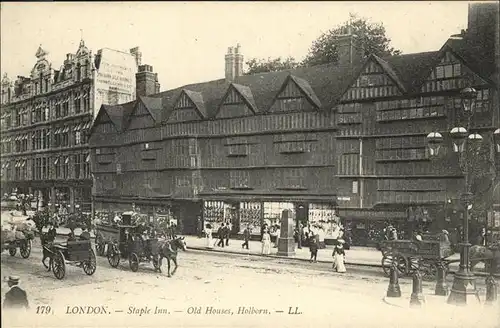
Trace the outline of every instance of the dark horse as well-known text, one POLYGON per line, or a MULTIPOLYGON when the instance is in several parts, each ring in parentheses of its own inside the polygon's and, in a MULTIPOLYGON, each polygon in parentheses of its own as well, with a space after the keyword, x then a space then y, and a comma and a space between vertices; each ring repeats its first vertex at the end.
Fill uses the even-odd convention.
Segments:
POLYGON ((48 233, 43 233, 41 232, 40 236, 42 247, 43 256, 42 257, 42 263, 50 272, 51 268, 51 264, 49 260, 49 264, 46 264, 45 261, 47 258, 51 258, 51 253, 49 250, 52 244, 54 243, 56 235, 56 230, 54 229, 49 229, 48 233))
POLYGON ((172 240, 158 240, 159 258, 159 270, 161 273, 162 259, 166 257, 168 267, 167 276, 170 277, 175 274, 178 266, 177 261, 177 254, 179 249, 186 251, 186 243, 183 237, 178 237, 172 240), (170 262, 172 260, 175 266, 172 272, 170 272, 171 265, 170 262))

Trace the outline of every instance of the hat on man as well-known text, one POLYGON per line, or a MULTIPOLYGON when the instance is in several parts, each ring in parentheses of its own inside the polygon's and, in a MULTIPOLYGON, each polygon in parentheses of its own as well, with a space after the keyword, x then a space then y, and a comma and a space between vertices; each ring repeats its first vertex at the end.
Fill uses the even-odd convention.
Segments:
POLYGON ((5 279, 5 281, 11 284, 18 284, 20 279, 18 276, 9 276, 9 278, 7 279, 5 279))

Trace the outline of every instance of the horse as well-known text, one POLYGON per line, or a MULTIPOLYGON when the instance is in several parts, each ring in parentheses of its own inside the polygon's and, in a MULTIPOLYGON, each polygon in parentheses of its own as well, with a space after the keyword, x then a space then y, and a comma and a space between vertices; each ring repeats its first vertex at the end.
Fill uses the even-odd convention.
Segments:
POLYGON ((167 276, 170 277, 175 274, 178 266, 177 261, 177 254, 179 249, 185 251, 187 250, 186 243, 183 237, 178 237, 172 240, 158 240, 159 258, 159 271, 161 274, 162 259, 165 258, 167 259, 167 265, 168 267, 167 272, 167 276), (169 271, 171 267, 170 262, 172 260, 175 266, 172 272, 169 271))
POLYGON ((486 246, 476 245, 472 246, 469 250, 470 267, 471 271, 479 262, 483 262, 485 265, 485 269, 487 272, 490 268, 491 264, 496 257, 496 262, 500 264, 500 241, 497 241, 489 246, 485 247, 486 246))
POLYGON ((51 257, 51 254, 49 250, 51 244, 54 243, 55 239, 55 233, 51 232, 53 233, 42 233, 40 234, 40 238, 42 246, 42 263, 50 272, 51 268, 51 263, 50 260, 48 266, 45 262, 46 259, 51 257))

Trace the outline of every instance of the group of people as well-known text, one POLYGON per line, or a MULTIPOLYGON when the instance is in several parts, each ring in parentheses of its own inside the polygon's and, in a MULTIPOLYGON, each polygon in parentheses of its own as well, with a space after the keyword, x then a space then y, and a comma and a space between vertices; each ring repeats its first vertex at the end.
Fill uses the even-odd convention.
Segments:
POLYGON ((206 239, 206 247, 211 248, 218 246, 224 248, 225 246, 229 246, 229 239, 231 231, 231 223, 222 223, 220 227, 217 230, 218 242, 217 239, 214 243, 213 236, 213 229, 211 223, 207 223, 204 230, 205 235, 206 239))

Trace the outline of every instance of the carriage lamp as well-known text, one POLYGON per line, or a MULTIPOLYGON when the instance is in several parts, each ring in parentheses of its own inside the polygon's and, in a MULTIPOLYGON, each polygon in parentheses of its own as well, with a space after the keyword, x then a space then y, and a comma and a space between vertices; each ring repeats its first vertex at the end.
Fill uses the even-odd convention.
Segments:
POLYGON ((496 129, 493 134, 495 146, 496 146, 496 150, 499 154, 500 152, 500 129, 496 129))
POLYGON ((471 87, 466 87, 468 88, 463 89, 460 94, 462 102, 462 107, 465 113, 465 114, 472 115, 475 109, 475 101, 477 98, 478 93, 475 89, 471 87))
POLYGON ((428 134, 426 138, 428 143, 429 149, 429 155, 433 157, 438 155, 439 154, 439 150, 443 141, 443 136, 438 132, 432 132, 428 134))

